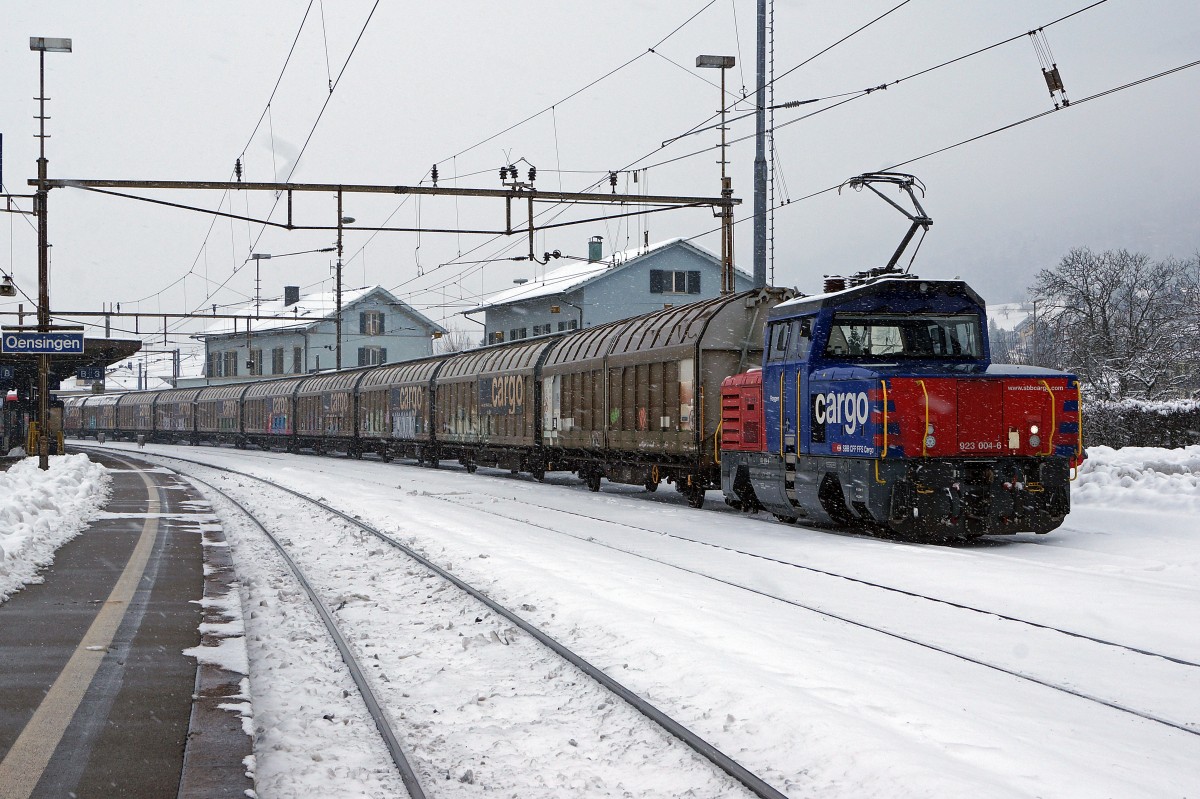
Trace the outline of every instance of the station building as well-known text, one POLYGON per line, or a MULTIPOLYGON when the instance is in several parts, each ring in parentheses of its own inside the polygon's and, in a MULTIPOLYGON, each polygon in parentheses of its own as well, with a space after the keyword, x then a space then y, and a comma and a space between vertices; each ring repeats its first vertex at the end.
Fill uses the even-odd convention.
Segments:
MULTIPOLYGON (((564 265, 546 272, 540 279, 519 281, 517 286, 498 293, 463 314, 484 313, 484 343, 491 344, 595 326, 657 310, 718 297, 721 287, 721 258, 681 237, 602 257, 600 237, 592 237, 587 261, 564 265)), ((752 276, 735 269, 736 291, 752 289, 752 276)))
MULTIPOLYGON (((336 297, 332 291, 301 296, 298 287, 285 286, 283 298, 246 303, 224 312, 246 318, 216 320, 203 332, 192 336, 204 342, 204 375, 199 378, 180 378, 179 387, 214 385, 332 370, 336 364, 336 297), (259 316, 291 318, 255 319, 259 316)), ((415 359, 432 355, 432 340, 448 331, 378 285, 342 291, 342 367, 369 366, 415 359)))

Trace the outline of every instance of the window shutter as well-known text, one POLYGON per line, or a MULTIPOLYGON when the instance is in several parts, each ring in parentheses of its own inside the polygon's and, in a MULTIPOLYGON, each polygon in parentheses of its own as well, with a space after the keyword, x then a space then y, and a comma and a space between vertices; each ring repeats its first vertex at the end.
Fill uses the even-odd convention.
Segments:
POLYGON ((382 347, 379 350, 379 359, 378 363, 383 364, 387 363, 387 349, 382 347))
POLYGON ((697 294, 701 293, 701 273, 698 271, 687 271, 687 294, 697 294))
POLYGON ((377 314, 377 333, 381 335, 385 333, 385 314, 381 312, 377 314))
MULTIPOLYGON (((359 334, 364 336, 367 332, 367 323, 366 319, 367 315, 366 312, 359 312, 359 319, 360 323, 359 328, 359 334)), ((361 358, 360 359, 360 365, 362 365, 361 358)))
POLYGON ((650 293, 659 294, 664 293, 663 278, 663 271, 652 269, 650 272, 650 293))
POLYGON ((366 365, 366 347, 358 347, 358 366, 366 365))

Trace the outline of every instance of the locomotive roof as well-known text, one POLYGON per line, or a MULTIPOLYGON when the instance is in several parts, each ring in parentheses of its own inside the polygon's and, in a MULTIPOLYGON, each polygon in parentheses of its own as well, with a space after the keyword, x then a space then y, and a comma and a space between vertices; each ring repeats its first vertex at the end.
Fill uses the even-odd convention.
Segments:
POLYGON ((903 298, 963 296, 976 305, 983 306, 984 300, 962 280, 927 280, 911 277, 885 277, 839 291, 798 297, 779 304, 772 309, 770 315, 774 318, 830 307, 835 308, 847 305, 860 306, 860 301, 885 300, 892 298, 903 298))

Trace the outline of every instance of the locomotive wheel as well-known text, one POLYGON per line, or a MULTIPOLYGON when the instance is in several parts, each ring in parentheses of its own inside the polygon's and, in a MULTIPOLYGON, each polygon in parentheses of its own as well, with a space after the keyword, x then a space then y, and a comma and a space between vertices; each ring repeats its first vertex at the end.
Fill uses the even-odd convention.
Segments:
POLYGON ((699 509, 703 507, 706 491, 702 485, 694 484, 688 487, 686 494, 688 503, 691 507, 699 509))
POLYGON ((651 493, 656 492, 659 484, 658 481, 651 480, 647 480, 644 485, 646 491, 651 492, 651 493))

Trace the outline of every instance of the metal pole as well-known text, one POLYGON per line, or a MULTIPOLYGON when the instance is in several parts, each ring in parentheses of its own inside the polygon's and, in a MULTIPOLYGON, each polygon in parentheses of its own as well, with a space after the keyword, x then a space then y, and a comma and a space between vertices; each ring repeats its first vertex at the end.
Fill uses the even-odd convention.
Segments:
MULTIPOLYGON (((38 217, 38 267, 39 297, 37 313, 39 332, 44 333, 48 332, 50 322, 49 297, 48 192, 47 186, 48 164, 45 154, 45 114, 44 65, 45 51, 39 51, 39 131, 40 153, 38 160, 38 186, 36 194, 36 209, 38 217)), ((39 357, 38 384, 38 429, 37 446, 40 470, 48 470, 49 439, 47 435, 47 426, 49 414, 48 387, 50 356, 42 353, 39 357)))
MULTIPOLYGON (((729 224, 728 213, 730 209, 723 206, 721 210, 722 226, 722 281, 721 294, 733 292, 732 257, 732 230, 729 224)), ((732 197, 731 180, 726 173, 726 78, 727 68, 720 68, 721 82, 720 109, 721 113, 721 146, 720 153, 722 198, 732 197)))
POLYGON ((767 0, 758 0, 757 5, 756 151, 754 166, 754 220, 753 224, 754 248, 753 278, 755 288, 766 287, 767 238, 766 234, 767 200, 767 168, 765 148, 766 128, 766 36, 767 0))
POLYGON ((336 337, 336 369, 340 370, 342 366, 342 268, 343 246, 343 192, 339 189, 337 193, 337 251, 335 287, 336 305, 336 317, 335 321, 336 337))

